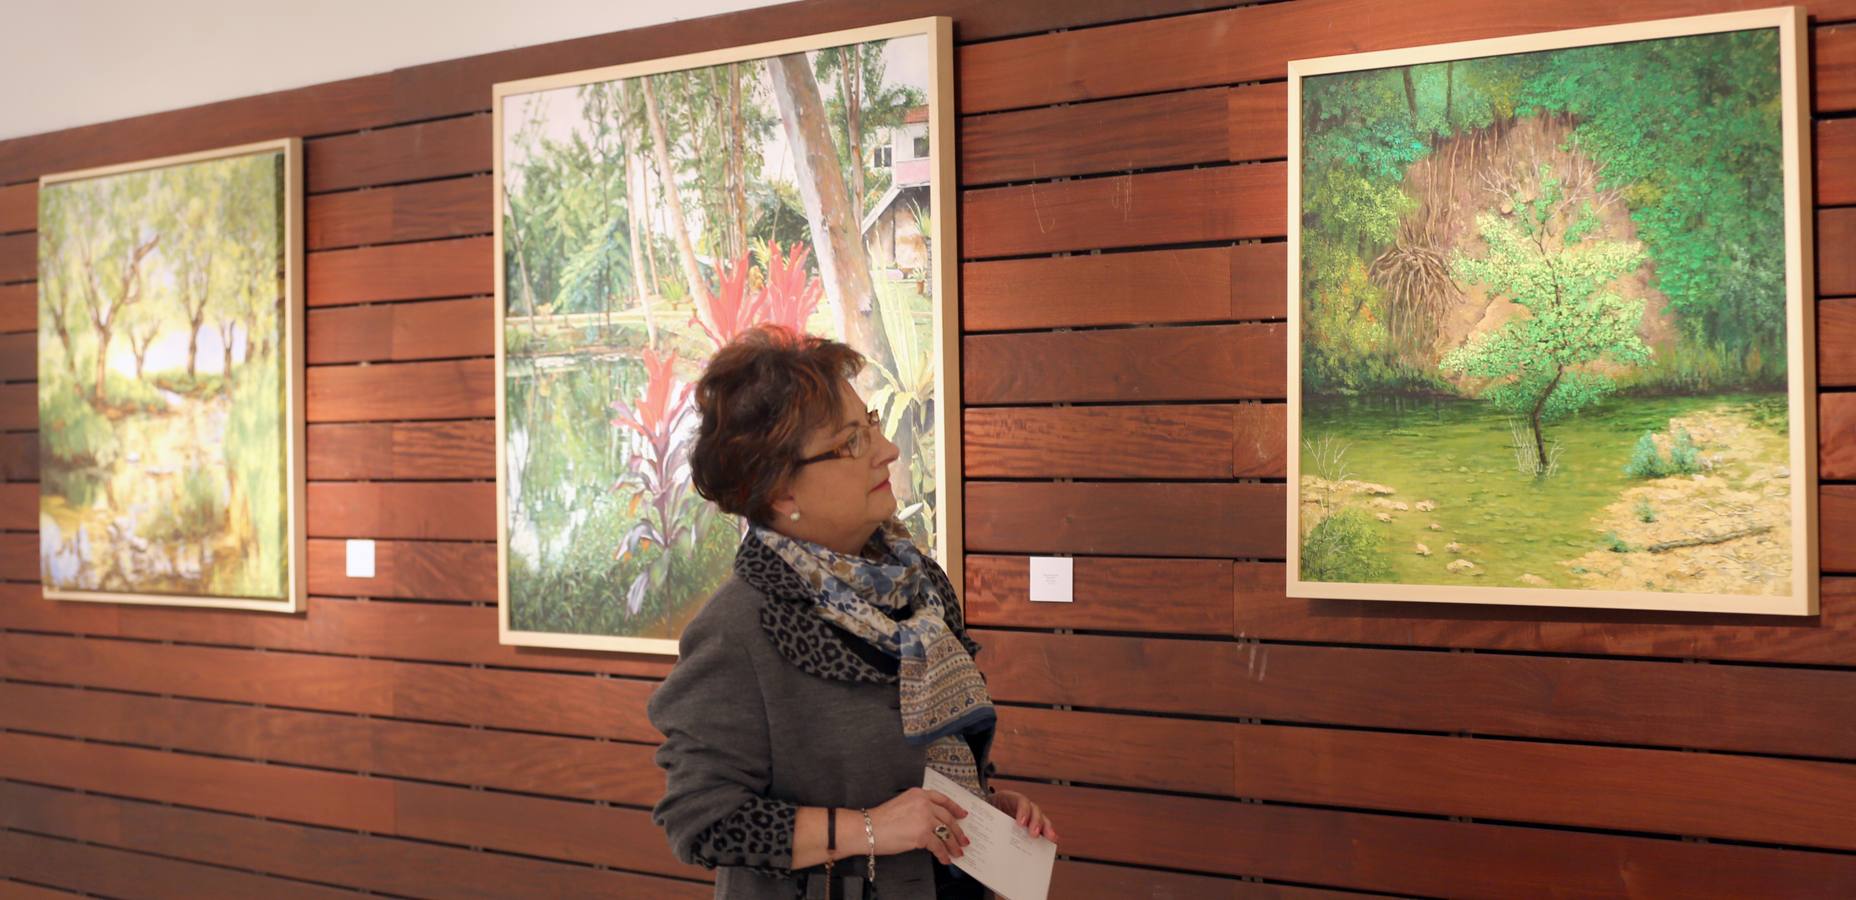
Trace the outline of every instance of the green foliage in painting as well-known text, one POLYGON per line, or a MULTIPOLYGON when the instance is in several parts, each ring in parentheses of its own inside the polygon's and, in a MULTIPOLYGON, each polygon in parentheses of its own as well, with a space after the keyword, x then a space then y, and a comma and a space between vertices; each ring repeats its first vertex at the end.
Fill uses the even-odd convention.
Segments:
POLYGON ((1634 448, 1630 459, 1624 468, 1625 474, 1633 478, 1644 479, 1653 479, 1665 477, 1669 474, 1669 467, 1656 443, 1653 432, 1645 432, 1640 438, 1634 448))
POLYGON ((1631 457, 1624 469, 1626 475, 1640 479, 1654 479, 1677 475, 1691 475, 1699 472, 1704 468, 1698 449, 1688 429, 1672 425, 1670 430, 1669 451, 1666 457, 1662 454, 1653 432, 1645 432, 1634 447, 1631 457))
POLYGON ((1381 553, 1383 543, 1373 521, 1362 509, 1345 508, 1325 516, 1303 537, 1300 558, 1301 578, 1312 581, 1357 583, 1382 580, 1390 573, 1381 553))
MULTIPOLYGON (((1640 270, 1626 270, 1666 296, 1680 334, 1671 352, 1624 367, 1614 386, 1643 394, 1778 388, 1785 383, 1784 198, 1776 33, 1769 29, 1608 45, 1309 77, 1302 82, 1301 290, 1303 390, 1314 395, 1461 392, 1437 377, 1425 322, 1413 324, 1410 298, 1391 288, 1378 267, 1399 256, 1460 249, 1463 237, 1438 224, 1430 204, 1455 204, 1455 195, 1437 193, 1438 168, 1459 169, 1472 181, 1487 179, 1487 157, 1498 138, 1523 121, 1567 122, 1571 135, 1562 149, 1592 161, 1598 176, 1578 189, 1620 203, 1644 249, 1640 270), (1414 166, 1431 164, 1429 183, 1412 182, 1414 166)), ((1481 233, 1482 209, 1463 211, 1481 233)), ((1594 217, 1587 227, 1620 237, 1594 217)), ((1434 307, 1417 313, 1434 320, 1441 316, 1434 307)))
POLYGON ((1651 503, 1646 499, 1640 499, 1637 503, 1634 508, 1635 513, 1639 521, 1645 523, 1653 523, 1657 521, 1657 516, 1651 503))
POLYGON ((1644 41, 1543 54, 1543 69, 1520 94, 1524 103, 1577 117, 1574 140, 1579 148, 1605 164, 1601 187, 1622 189, 1640 236, 1655 262, 1656 287, 1669 297, 1689 338, 1704 346, 1720 345, 1735 355, 1743 370, 1737 382, 1754 385, 1784 384, 1785 264, 1783 221, 1784 197, 1776 30, 1764 29, 1674 40, 1644 41))
POLYGON ((1677 474, 1693 474, 1699 472, 1701 468, 1698 451, 1689 432, 1684 428, 1677 427, 1673 433, 1670 454, 1670 469, 1677 474))
POLYGON ((1482 283, 1527 309, 1530 315, 1511 319, 1498 329, 1478 335, 1443 358, 1440 367, 1445 371, 1491 380, 1480 394, 1499 410, 1527 419, 1539 450, 1539 473, 1545 474, 1548 457, 1541 426, 1591 405, 1613 389, 1612 380, 1579 367, 1602 358, 1629 365, 1647 361, 1650 352, 1637 333, 1644 303, 1619 297, 1605 287, 1619 276, 1636 268, 1643 258, 1641 249, 1631 244, 1592 237, 1597 217, 1589 205, 1572 217, 1563 209, 1561 185, 1542 169, 1539 194, 1531 199, 1516 198, 1512 215, 1485 212, 1477 217, 1478 230, 1488 246, 1487 256, 1472 258, 1459 253, 1453 264, 1454 273, 1467 282, 1482 283))

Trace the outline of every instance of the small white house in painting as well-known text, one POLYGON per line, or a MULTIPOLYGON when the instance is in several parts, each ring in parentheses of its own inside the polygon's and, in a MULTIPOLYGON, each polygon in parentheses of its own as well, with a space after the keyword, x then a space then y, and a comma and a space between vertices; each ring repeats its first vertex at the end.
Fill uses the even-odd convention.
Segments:
POLYGON ((864 215, 862 227, 867 252, 874 267, 892 280, 925 281, 930 260, 929 247, 920 228, 930 211, 930 185, 933 168, 926 106, 908 110, 902 126, 889 129, 888 138, 873 149, 872 167, 891 171, 891 184, 878 201, 864 215))

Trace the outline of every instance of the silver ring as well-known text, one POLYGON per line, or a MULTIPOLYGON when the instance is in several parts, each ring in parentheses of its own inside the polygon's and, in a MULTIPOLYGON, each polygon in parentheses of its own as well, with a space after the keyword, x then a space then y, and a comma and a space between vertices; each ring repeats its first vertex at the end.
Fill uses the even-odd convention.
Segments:
POLYGON ((943 824, 939 824, 934 827, 933 832, 939 840, 946 841, 950 839, 952 833, 948 826, 943 824))

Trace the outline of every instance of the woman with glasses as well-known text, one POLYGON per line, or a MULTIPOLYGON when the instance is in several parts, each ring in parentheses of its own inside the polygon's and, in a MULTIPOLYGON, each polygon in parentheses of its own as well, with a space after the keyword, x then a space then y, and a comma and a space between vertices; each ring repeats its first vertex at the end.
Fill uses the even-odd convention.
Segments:
POLYGON ((680 860, 717 869, 716 898, 823 898, 917 900, 988 897, 982 886, 950 865, 964 853, 963 811, 949 796, 919 787, 929 767, 1016 818, 1033 836, 1058 837, 1037 805, 1016 791, 992 791, 988 758, 995 717, 953 587, 940 566, 917 550, 898 521, 889 477, 899 452, 849 383, 864 359, 844 344, 762 325, 716 353, 696 389, 701 425, 689 462, 698 493, 748 523, 730 578, 683 631, 679 660, 648 706, 651 721, 666 737, 655 758, 667 774, 667 790, 653 813, 680 860))

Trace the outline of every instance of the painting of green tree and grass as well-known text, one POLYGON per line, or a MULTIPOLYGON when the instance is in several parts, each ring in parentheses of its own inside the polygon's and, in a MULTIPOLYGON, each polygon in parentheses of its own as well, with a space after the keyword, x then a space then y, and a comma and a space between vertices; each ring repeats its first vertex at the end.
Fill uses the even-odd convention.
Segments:
POLYGON ((47 598, 296 610, 302 602, 298 400, 296 227, 299 142, 294 139, 44 178, 39 191, 38 376, 40 427, 40 569, 47 598))
POLYGON ((902 451, 895 486, 901 518, 922 546, 946 562, 959 491, 946 460, 957 459, 949 393, 952 223, 940 200, 953 183, 949 148, 949 38, 946 20, 930 19, 497 86, 499 477, 502 641, 513 644, 672 653, 684 625, 728 576, 743 525, 695 495, 687 460, 698 423, 693 388, 711 354, 745 330, 766 321, 842 341, 864 354, 869 364, 855 385, 902 451))
POLYGON ((1791 8, 1299 62, 1291 64, 1292 160, 1290 463, 1290 593, 1300 596, 1806 614, 1815 609, 1814 473, 1804 175, 1809 171, 1799 122, 1802 16, 1791 8))

